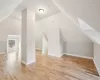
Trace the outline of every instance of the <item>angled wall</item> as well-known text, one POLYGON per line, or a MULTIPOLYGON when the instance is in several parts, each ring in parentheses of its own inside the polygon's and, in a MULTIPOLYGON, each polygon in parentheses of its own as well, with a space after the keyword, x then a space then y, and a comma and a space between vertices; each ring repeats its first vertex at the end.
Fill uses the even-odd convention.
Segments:
POLYGON ((59 57, 63 56, 62 55, 62 50, 61 52, 62 46, 60 44, 60 29, 59 28, 51 27, 48 29, 48 55, 59 57))
POLYGON ((99 28, 100 24, 100 21, 99 23, 100 19, 100 14, 99 16, 100 12, 100 1, 98 0, 52 0, 54 3, 66 16, 67 17, 74 23, 77 25, 78 25, 77 17, 78 17, 87 23, 93 28, 98 31, 100 31, 100 26, 99 28))
POLYGON ((100 76, 100 44, 94 43, 94 62, 98 71, 98 72, 100 76))
POLYGON ((21 2, 23 0, 12 0, 6 1, 8 0, 3 0, 1 1, 0 2, 0 22, 7 18, 10 14, 11 16, 11 14, 14 10, 21 2))
MULTIPOLYGON (((35 32, 36 48, 42 49, 42 34, 44 31, 47 37, 48 35, 48 28, 53 27, 57 27, 61 29, 61 32, 63 36, 64 40, 65 42, 66 40, 66 44, 64 48, 64 53, 69 53, 73 55, 77 55, 84 56, 92 57, 93 55, 93 44, 91 40, 87 37, 84 34, 79 28, 75 25, 61 12, 62 13, 59 13, 55 15, 49 17, 36 22, 35 32)), ((1 34, 2 38, 0 38, 1 41, 6 41, 8 33, 10 35, 20 35, 21 26, 21 22, 18 20, 11 18, 13 17, 8 17, 10 18, 5 19, 0 25, 1 34)))
POLYGON ((53 28, 60 28, 63 36, 64 37, 64 41, 66 41, 66 47, 63 48, 65 48, 64 53, 66 53, 72 55, 83 57, 89 57, 89 58, 93 57, 93 44, 91 40, 83 33, 81 29, 74 24, 74 23, 69 20, 69 18, 67 18, 62 12, 60 13, 59 13, 55 15, 49 17, 41 20, 37 22, 36 23, 36 33, 40 39, 37 39, 41 41, 41 36, 42 32, 45 32, 47 35, 48 37, 48 28, 52 27, 53 28))
POLYGON ((60 42, 61 52, 63 55, 66 51, 66 39, 65 41, 61 31, 60 29, 60 42))
POLYGON ((84 0, 80 1, 81 0, 74 1, 76 0, 70 0, 72 1, 66 0, 61 1, 63 0, 53 0, 53 1, 58 8, 64 13, 67 18, 70 18, 68 19, 72 22, 83 31, 86 36, 87 36, 93 41, 94 47, 93 59, 99 74, 100 76, 100 14, 99 16, 100 12, 100 1, 98 0, 86 0, 88 1, 84 0))
POLYGON ((43 34, 42 39, 42 54, 44 54, 44 55, 48 53, 48 41, 45 35, 46 34, 43 34))

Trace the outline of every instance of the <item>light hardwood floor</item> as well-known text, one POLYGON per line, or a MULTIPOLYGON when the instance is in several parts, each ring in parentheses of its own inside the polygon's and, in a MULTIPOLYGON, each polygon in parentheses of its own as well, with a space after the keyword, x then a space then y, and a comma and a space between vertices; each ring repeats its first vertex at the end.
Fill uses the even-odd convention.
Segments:
POLYGON ((21 65, 20 58, 20 53, 17 53, 13 52, 6 55, 4 54, 0 55, 0 80, 100 80, 100 77, 96 75, 98 75, 98 73, 96 71, 95 67, 92 60, 83 59, 70 56, 64 56, 60 58, 53 57, 51 56, 47 56, 41 55, 41 52, 39 51, 38 50, 36 54, 37 59, 36 57, 36 63, 32 64, 28 66, 26 66, 22 64, 21 65))

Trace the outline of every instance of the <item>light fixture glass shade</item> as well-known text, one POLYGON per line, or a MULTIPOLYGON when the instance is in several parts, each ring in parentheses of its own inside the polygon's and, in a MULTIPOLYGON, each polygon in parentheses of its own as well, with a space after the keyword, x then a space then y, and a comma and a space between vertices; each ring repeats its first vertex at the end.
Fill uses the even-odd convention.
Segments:
POLYGON ((44 9, 39 9, 39 12, 43 13, 44 11, 44 9))

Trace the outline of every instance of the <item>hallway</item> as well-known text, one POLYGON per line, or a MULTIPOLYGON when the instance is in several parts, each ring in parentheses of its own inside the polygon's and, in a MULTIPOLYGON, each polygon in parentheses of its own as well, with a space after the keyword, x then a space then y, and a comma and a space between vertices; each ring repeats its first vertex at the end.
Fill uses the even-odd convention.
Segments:
POLYGON ((1 54, 0 57, 0 80, 100 80, 100 78, 97 76, 95 75, 99 75, 98 74, 96 70, 92 60, 88 60, 74 57, 70 56, 68 56, 68 57, 64 55, 63 57, 59 58, 54 57, 50 56, 45 56, 41 55, 41 51, 37 51, 36 54, 36 63, 32 64, 28 66, 26 66, 22 64, 21 63, 20 57, 20 53, 14 53, 16 52, 10 53, 7 54, 9 55, 3 54, 1 54))

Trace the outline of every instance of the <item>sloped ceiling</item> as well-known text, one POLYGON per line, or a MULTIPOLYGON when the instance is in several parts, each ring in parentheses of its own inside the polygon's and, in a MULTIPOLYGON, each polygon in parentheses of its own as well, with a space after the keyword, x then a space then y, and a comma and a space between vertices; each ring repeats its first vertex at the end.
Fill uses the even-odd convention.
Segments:
POLYGON ((81 29, 85 32, 89 34, 85 34, 90 37, 91 37, 91 39, 95 40, 95 41, 100 41, 100 39, 98 40, 97 39, 98 36, 94 37, 93 36, 97 34, 97 32, 99 36, 100 33, 99 34, 100 28, 100 14, 99 16, 100 12, 100 0, 53 0, 54 3, 58 6, 61 11, 65 13, 66 17, 68 17, 73 23, 79 27, 81 26, 81 29), (90 28, 91 26, 90 30, 87 31, 83 30, 85 28, 86 29, 87 24, 90 28), (85 24, 81 24, 79 20, 78 19, 79 17, 84 23, 85 24), (91 28, 93 28, 92 32, 91 30, 90 32, 91 28))
POLYGON ((9 16, 13 11, 21 2, 23 0, 0 0, 0 22, 9 16))
MULTIPOLYGON (((51 27, 52 25, 52 27, 56 26, 58 27, 59 25, 64 35, 67 37, 66 33, 67 34, 69 34, 68 37, 70 37, 69 40, 70 41, 72 40, 73 36, 77 36, 78 38, 77 37, 77 42, 79 42, 78 40, 82 41, 86 41, 90 42, 90 39, 87 38, 80 29, 76 27, 77 26, 73 24, 69 19, 64 16, 66 15, 63 15, 63 11, 62 13, 58 6, 55 5, 52 0, 23 0, 23 1, 15 10, 9 18, 2 23, 1 22, 2 26, 1 24, 0 26, 5 27, 4 30, 7 26, 9 29, 9 31, 11 31, 6 34, 20 34, 21 24, 21 11, 26 8, 30 9, 31 11, 36 12, 36 19, 39 24, 39 21, 37 20, 40 20, 40 24, 42 20, 45 22, 43 22, 45 25, 42 24, 35 26, 37 27, 36 29, 37 29, 36 31, 37 41, 40 40, 41 36, 42 36, 42 32, 41 32, 43 28, 43 32, 45 32, 46 34, 47 30, 44 30, 48 27, 47 26, 51 27), (39 13, 38 9, 40 8, 43 8, 45 10, 44 13, 44 14, 39 13), (48 19, 43 20, 43 19, 47 17, 51 17, 48 19), (12 29, 15 29, 15 31, 11 33, 10 32, 14 30, 12 29), (59 16, 55 16, 56 15, 54 14, 58 15, 59 16), (36 26, 40 26, 41 27, 39 27, 36 26), (18 33, 17 33, 18 31, 20 32, 18 33), (13 25, 12 23, 13 20, 13 25), (71 33, 74 32, 73 34, 71 33), (53 16, 51 15, 55 15, 53 16), (50 22, 50 26, 49 24, 50 22), (14 25, 14 28, 13 27, 14 25)), ((71 12, 72 11, 68 11, 72 17, 74 22, 75 19, 75 23, 79 25, 78 22, 77 18, 74 13, 73 15, 71 12)), ((63 2, 63 0, 62 1, 63 4, 59 6, 65 7, 63 8, 66 9, 67 12, 67 10, 66 7, 63 6, 68 5, 64 3, 66 2, 63 2)), ((70 10, 70 6, 68 9, 70 10)), ((71 2, 70 5, 72 5, 71 2)), ((58 1, 59 3, 59 0, 58 1)))
POLYGON ((77 16, 78 17, 87 22, 91 27, 95 28, 95 29, 100 31, 100 26, 99 28, 100 24, 99 25, 100 21, 99 23, 100 19, 100 14, 99 16, 100 12, 100 0, 52 0, 56 3, 60 5, 59 6, 63 8, 66 12, 66 13, 70 14, 71 18, 72 16, 74 20, 77 20, 77 16))
POLYGON ((53 0, 23 0, 20 5, 16 8, 12 15, 14 15, 12 16, 18 18, 16 19, 21 19, 21 13, 23 9, 27 8, 34 12, 36 12, 36 21, 39 20, 40 20, 47 17, 51 16, 60 12, 60 11, 52 1, 53 0), (44 9, 44 13, 40 13, 39 10, 40 9, 44 9))

